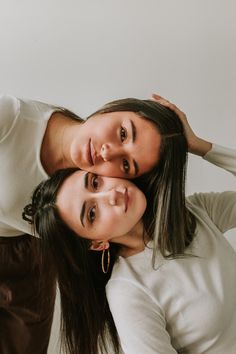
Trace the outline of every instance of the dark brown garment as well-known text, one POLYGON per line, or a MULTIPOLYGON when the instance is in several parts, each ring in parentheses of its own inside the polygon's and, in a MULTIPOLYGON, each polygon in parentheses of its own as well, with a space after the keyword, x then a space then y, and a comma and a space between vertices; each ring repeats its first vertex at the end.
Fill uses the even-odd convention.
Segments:
POLYGON ((4 289, 0 298, 0 353, 9 354, 46 354, 49 341, 54 307, 56 288, 56 281, 52 266, 49 259, 42 261, 42 257, 40 257, 40 240, 29 235, 14 237, 0 237, 0 288, 4 289), (9 290, 6 296, 6 302, 4 297, 5 289, 9 290))
POLYGON ((27 348, 30 342, 30 336, 27 327, 23 322, 22 317, 24 318, 26 314, 25 311, 21 311, 21 309, 10 307, 0 306, 0 354, 24 354, 27 352, 27 348))

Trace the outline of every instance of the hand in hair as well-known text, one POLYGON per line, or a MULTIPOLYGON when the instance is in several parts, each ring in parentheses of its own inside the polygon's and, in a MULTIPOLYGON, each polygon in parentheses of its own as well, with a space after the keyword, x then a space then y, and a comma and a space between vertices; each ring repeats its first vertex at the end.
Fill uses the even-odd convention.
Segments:
POLYGON ((175 112, 181 121, 184 127, 185 135, 187 140, 188 146, 188 151, 193 154, 201 156, 203 156, 212 148, 212 144, 209 142, 205 140, 200 138, 195 134, 190 126, 187 118, 184 112, 183 112, 174 104, 162 97, 156 94, 152 94, 152 99, 156 100, 159 103, 166 107, 175 112))

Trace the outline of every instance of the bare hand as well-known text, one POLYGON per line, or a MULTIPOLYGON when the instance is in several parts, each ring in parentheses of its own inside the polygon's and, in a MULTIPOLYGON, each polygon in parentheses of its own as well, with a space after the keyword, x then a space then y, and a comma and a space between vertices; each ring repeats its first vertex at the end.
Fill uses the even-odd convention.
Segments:
POLYGON ((188 145, 188 151, 191 153, 198 155, 203 156, 211 149, 212 145, 212 144, 200 138, 195 134, 190 126, 187 118, 184 112, 183 112, 174 104, 170 102, 164 98, 156 94, 152 94, 152 99, 156 100, 159 103, 166 107, 175 112, 183 124, 184 130, 188 145))

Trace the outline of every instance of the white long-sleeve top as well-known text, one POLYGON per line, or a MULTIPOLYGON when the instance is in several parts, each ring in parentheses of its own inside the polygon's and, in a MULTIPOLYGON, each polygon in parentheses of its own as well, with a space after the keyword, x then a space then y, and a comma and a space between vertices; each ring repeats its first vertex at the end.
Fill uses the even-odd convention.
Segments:
MULTIPOLYGON (((236 354, 236 253, 222 233, 236 226, 236 192, 225 192, 223 193, 205 193, 195 194, 187 198, 187 205, 196 218, 197 224, 195 238, 187 251, 197 256, 182 259, 166 260, 159 253, 154 270, 151 263, 152 253, 152 243, 150 242, 143 252, 126 258, 120 256, 113 269, 112 275, 106 287, 108 301, 120 338, 122 348, 125 354, 172 354, 176 353, 201 354, 236 354)), ((205 155, 205 159, 231 172, 236 175, 236 151, 213 145, 212 150, 205 155)))
POLYGON ((12 96, 1 96, 0 99, 0 236, 16 236, 26 233, 32 233, 32 229, 28 223, 22 219, 22 213, 24 206, 30 202, 30 198, 33 191, 40 182, 48 177, 40 161, 40 154, 41 146, 48 121, 54 111, 59 108, 40 102, 20 99, 12 96))

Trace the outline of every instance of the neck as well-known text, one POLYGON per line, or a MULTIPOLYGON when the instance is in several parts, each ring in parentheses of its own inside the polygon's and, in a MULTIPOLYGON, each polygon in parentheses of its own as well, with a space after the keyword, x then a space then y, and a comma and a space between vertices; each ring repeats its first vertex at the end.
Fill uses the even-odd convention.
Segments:
POLYGON ((41 162, 45 170, 49 175, 53 174, 56 170, 69 167, 75 167, 72 162, 70 158, 70 144, 72 131, 75 124, 80 124, 65 116, 59 112, 55 112, 49 120, 43 140, 41 148, 41 162))
POLYGON ((143 251, 145 247, 145 243, 149 241, 148 237, 144 230, 142 221, 138 222, 135 226, 130 232, 123 236, 114 238, 110 242, 118 243, 122 246, 121 248, 120 255, 126 258, 132 255, 139 253, 143 251))

